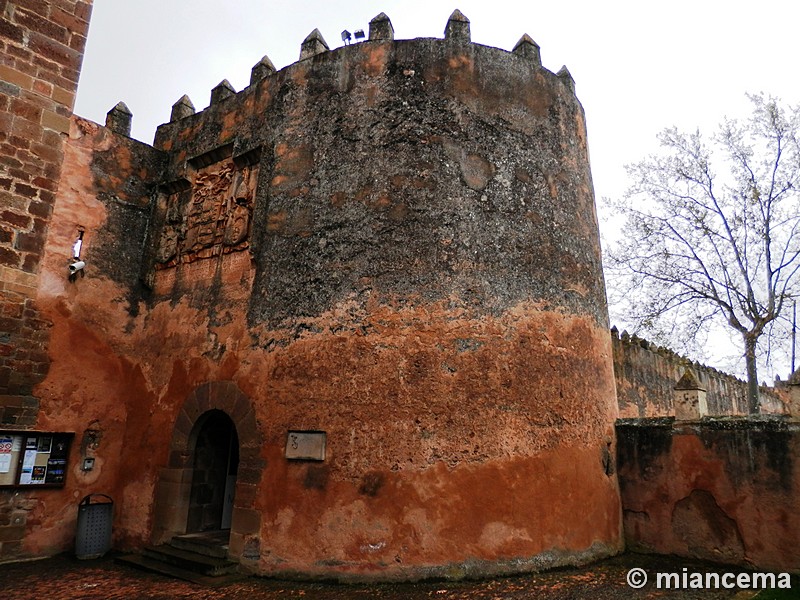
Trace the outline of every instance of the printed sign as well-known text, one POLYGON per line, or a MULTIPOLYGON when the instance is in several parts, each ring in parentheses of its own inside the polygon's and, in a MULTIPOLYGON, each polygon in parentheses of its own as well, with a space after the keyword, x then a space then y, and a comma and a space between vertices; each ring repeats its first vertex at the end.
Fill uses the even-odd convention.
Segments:
POLYGON ((0 437, 0 473, 9 473, 11 466, 12 438, 3 436, 4 437, 0 437))
POLYGON ((47 467, 45 466, 35 466, 32 468, 31 479, 31 484, 42 484, 45 482, 45 478, 47 467))

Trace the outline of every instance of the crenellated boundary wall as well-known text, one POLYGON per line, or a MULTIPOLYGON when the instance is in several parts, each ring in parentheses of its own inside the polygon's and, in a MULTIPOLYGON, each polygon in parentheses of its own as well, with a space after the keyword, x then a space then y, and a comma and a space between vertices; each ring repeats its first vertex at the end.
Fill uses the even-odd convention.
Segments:
MULTIPOLYGON (((708 415, 747 415, 746 382, 736 377, 700 363, 624 331, 620 334, 616 328, 612 328, 611 334, 618 405, 620 418, 653 417, 667 417, 675 415, 673 400, 675 386, 687 370, 691 371, 707 391, 708 415)), ((786 396, 784 388, 761 386, 761 414, 786 415, 786 396)))

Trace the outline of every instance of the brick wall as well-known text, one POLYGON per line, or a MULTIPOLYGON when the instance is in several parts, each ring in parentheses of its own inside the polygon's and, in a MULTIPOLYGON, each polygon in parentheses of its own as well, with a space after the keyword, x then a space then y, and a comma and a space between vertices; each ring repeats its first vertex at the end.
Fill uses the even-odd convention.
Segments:
MULTIPOLYGON (((0 177, 0 427, 33 427, 36 422, 39 405, 32 388, 47 374, 49 362, 46 350, 49 324, 40 314, 35 301, 39 270, 63 160, 63 145, 69 130, 69 120, 74 102, 91 10, 91 0, 0 0, 0 177)), ((66 247, 65 260, 69 258, 66 247)))

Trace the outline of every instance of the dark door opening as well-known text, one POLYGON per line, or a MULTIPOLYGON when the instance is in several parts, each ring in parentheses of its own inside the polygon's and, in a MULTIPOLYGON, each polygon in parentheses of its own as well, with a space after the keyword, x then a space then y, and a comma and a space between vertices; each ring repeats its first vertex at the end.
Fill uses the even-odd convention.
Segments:
POLYGON ((186 532, 190 533, 230 529, 236 477, 239 460, 239 441, 234 424, 227 414, 218 410, 212 410, 201 417, 203 421, 198 432, 194 453, 193 473, 186 532))

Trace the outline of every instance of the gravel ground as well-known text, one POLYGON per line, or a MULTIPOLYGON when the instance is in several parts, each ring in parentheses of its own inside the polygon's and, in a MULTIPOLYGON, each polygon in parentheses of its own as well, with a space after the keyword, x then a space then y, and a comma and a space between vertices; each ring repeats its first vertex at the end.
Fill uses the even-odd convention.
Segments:
MULTIPOLYGON (((476 581, 378 585, 342 585, 326 583, 297 583, 255 577, 221 587, 210 588, 141 571, 114 562, 112 557, 89 561, 79 561, 68 555, 32 562, 0 565, 0 597, 12 600, 176 599, 197 600, 203 599, 248 600, 295 598, 333 600, 382 598, 392 600, 419 600, 433 598, 444 600, 507 600, 516 599, 571 600, 605 600, 649 598, 714 600, 721 599, 747 600, 756 596, 753 591, 721 590, 658 590, 651 583, 640 590, 633 590, 626 584, 626 575, 632 567, 644 568, 653 580, 656 572, 712 572, 725 573, 729 568, 671 557, 661 557, 628 554, 578 569, 565 569, 539 574, 476 581)), ((800 580, 795 576, 789 595, 776 592, 762 592, 756 599, 800 598, 800 580)))

